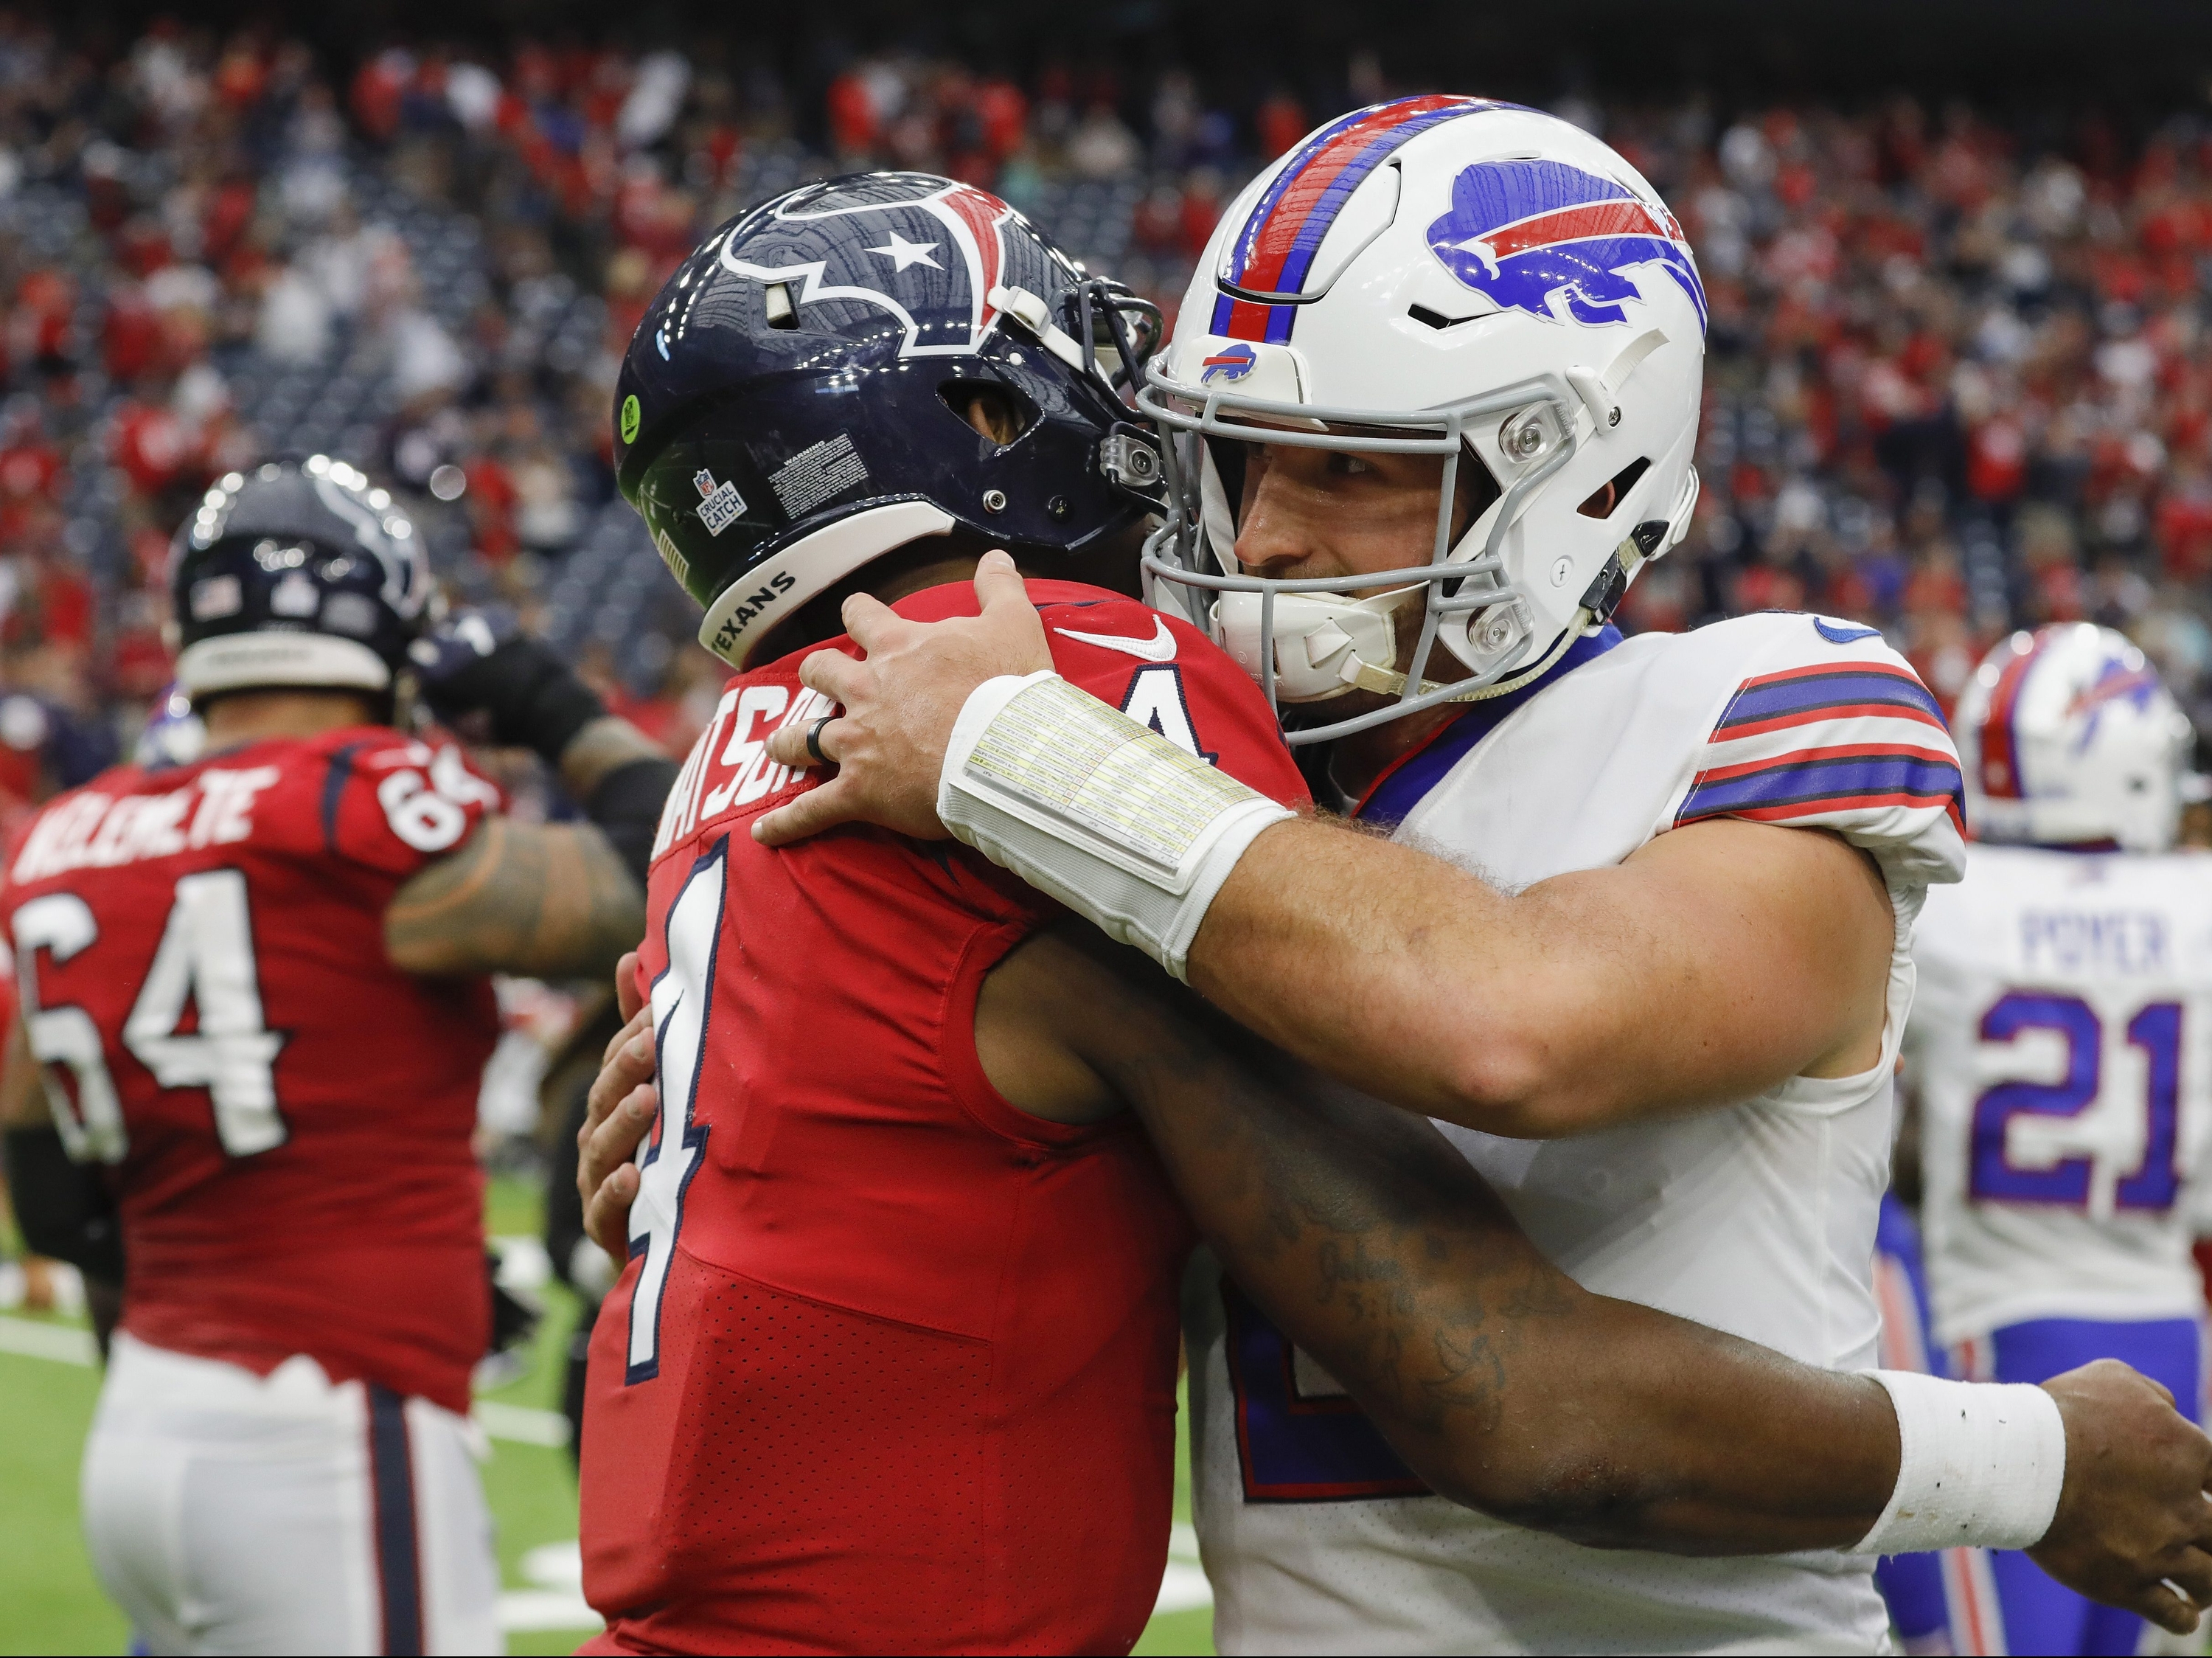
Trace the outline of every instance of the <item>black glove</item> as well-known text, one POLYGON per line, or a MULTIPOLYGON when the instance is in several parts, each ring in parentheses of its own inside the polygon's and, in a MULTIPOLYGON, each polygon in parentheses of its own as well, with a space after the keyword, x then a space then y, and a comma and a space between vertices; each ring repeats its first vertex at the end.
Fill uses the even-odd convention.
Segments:
POLYGON ((485 1257, 488 1289, 491 1309, 489 1356, 525 1345, 533 1338, 543 1315, 542 1307, 533 1304, 534 1299, 519 1295, 498 1282, 501 1262, 498 1255, 488 1250, 485 1257))
POLYGON ((493 743, 531 747, 556 768, 566 747, 584 727, 607 712, 601 700, 551 649, 521 631, 510 613, 471 610, 450 618, 410 646, 410 654, 422 698, 441 720, 451 724, 479 711, 489 716, 493 743))
POLYGON ((58 1132, 49 1125, 8 1130, 3 1138, 7 1185, 23 1240, 33 1253, 69 1262, 89 1277, 113 1284, 122 1282, 124 1263, 119 1217, 99 1172, 68 1158, 58 1132))

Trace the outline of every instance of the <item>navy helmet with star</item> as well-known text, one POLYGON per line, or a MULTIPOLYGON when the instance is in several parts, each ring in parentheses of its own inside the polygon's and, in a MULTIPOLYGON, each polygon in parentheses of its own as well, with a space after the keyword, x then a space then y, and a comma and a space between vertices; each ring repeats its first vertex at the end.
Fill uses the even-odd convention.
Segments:
POLYGON ((614 409, 617 478, 671 570, 706 611, 701 643, 740 667, 778 622, 870 561, 927 537, 966 531, 987 543, 1033 553, 1075 551, 1125 527, 1151 508, 1158 460, 1116 389, 1158 333, 1157 313, 1116 285, 1092 277, 1007 204, 974 186, 920 173, 873 173, 809 185, 765 204, 719 228, 676 271, 637 326, 620 370, 614 409), (972 416, 979 395, 999 412, 988 423, 972 416))

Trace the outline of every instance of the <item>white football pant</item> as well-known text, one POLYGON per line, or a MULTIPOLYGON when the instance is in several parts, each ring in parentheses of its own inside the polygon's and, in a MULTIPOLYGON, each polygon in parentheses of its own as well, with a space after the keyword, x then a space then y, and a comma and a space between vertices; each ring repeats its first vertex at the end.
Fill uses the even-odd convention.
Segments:
POLYGON ((313 1359, 295 1356, 264 1379, 241 1367, 152 1347, 118 1332, 82 1467, 82 1507, 88 1547, 100 1579, 155 1654, 492 1654, 504 1650, 495 1617, 498 1579, 490 1521, 475 1465, 478 1433, 464 1417, 356 1381, 333 1386, 313 1359))

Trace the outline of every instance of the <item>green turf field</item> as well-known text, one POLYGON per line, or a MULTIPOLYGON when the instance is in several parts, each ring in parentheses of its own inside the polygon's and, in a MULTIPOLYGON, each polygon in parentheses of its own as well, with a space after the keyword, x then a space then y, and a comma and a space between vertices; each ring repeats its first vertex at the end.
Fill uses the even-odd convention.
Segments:
MULTIPOLYGON (((12 1350, 74 1345, 69 1320, 10 1315, 0 1320, 0 1654, 123 1653, 128 1630, 94 1581, 77 1527, 76 1474, 79 1454, 98 1386, 98 1371, 88 1366, 12 1350)), ((574 1586, 575 1490, 565 1449, 497 1434, 538 1433, 558 1404, 560 1360, 576 1309, 557 1283, 545 1291, 549 1314, 539 1332, 535 1363, 517 1381, 484 1396, 495 1436, 484 1481, 498 1527, 509 1652, 568 1653, 592 1631, 574 1586)), ((1211 1654, 1209 1611, 1200 1606, 1156 1616, 1136 1649, 1140 1654, 1211 1654)), ((538 1234, 536 1195, 520 1181, 495 1181, 488 1211, 489 1229, 496 1236, 538 1234)), ((1174 1582, 1194 1588, 1187 1530, 1180 1529, 1174 1582)), ((1187 1480, 1179 1453, 1178 1520, 1188 1518, 1187 1480)))

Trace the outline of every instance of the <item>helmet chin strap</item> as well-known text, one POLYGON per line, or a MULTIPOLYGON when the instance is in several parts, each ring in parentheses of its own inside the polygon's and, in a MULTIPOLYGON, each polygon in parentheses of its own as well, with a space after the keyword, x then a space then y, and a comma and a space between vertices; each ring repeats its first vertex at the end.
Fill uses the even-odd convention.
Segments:
MULTIPOLYGON (((1443 699, 1448 703, 1471 703, 1510 694, 1532 683, 1555 665, 1585 630, 1608 619, 1592 605, 1596 594, 1607 582, 1602 576, 1542 659, 1529 667, 1499 680, 1443 699)), ((1342 677, 1347 686, 1389 696, 1405 696, 1411 683, 1410 675, 1370 663, 1354 655, 1343 668, 1342 677)), ((1613 556, 1613 567, 1620 571, 1620 588, 1647 556, 1632 536, 1623 539, 1613 556)), ((1426 695, 1446 688, 1443 682, 1421 680, 1418 693, 1426 695)), ((1462 547, 1474 539, 1479 525, 1470 525, 1460 544, 1462 547)))
MULTIPOLYGON (((1595 619, 1590 611, 1583 607, 1540 661, 1510 676, 1443 699, 1448 703, 1471 703, 1507 694, 1528 686, 1554 666, 1595 619)), ((1404 695, 1412 681, 1408 674, 1376 667, 1355 657, 1346 667, 1344 677, 1348 686, 1384 695, 1404 695)), ((1419 684, 1419 695, 1444 690, 1446 682, 1423 680, 1419 684)))
MULTIPOLYGON (((1640 565, 1657 557, 1680 539, 1697 497, 1697 478, 1692 471, 1666 533, 1655 550, 1648 552, 1633 533, 1622 540, 1570 624, 1540 661, 1515 674, 1443 700, 1452 703, 1481 701, 1521 690, 1548 671, 1586 631, 1609 619, 1611 609, 1640 565), (1601 609, 1595 605, 1600 594, 1608 594, 1601 609)), ((1384 695, 1406 695, 1411 676, 1370 664, 1354 655, 1345 666, 1342 677, 1346 686, 1384 695)), ((1444 689, 1442 682, 1422 680, 1418 694, 1426 694, 1444 689)))

